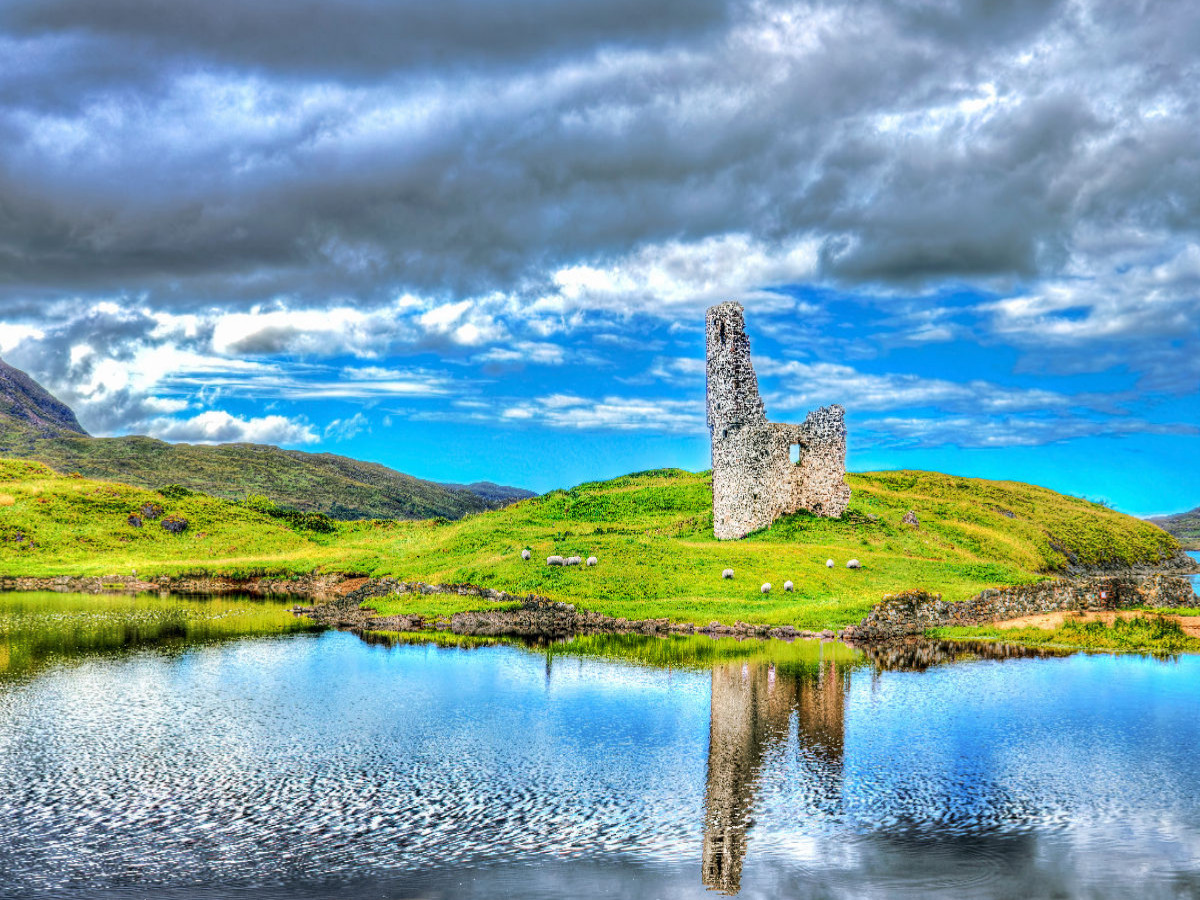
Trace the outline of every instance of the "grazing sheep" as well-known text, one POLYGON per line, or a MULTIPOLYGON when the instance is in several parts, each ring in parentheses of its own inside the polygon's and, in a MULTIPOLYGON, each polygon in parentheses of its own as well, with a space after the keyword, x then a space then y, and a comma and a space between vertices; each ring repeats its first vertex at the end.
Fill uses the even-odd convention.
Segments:
POLYGON ((549 566, 562 566, 566 563, 563 557, 558 555, 552 555, 547 558, 546 563, 549 566))
POLYGON ((598 560, 595 556, 591 556, 587 558, 586 563, 588 567, 597 565, 598 560))
POLYGON ((856 559, 851 559, 846 564, 848 569, 861 569, 861 563, 856 559))
POLYGON ((784 592, 791 592, 795 589, 793 583, 791 580, 787 580, 784 584, 784 592))
POLYGON ((836 565, 833 559, 827 559, 826 564, 825 564, 827 568, 832 568, 836 565))
POLYGON ((566 559, 565 564, 568 566, 572 566, 581 565, 583 561, 581 557, 577 556, 571 556, 566 559))
POLYGON ((523 549, 521 553, 521 559, 528 561, 531 557, 531 553, 529 549, 523 549))
POLYGON ((771 583, 763 583, 761 587, 761 594, 768 594, 771 589, 771 583))
POLYGON ((722 571, 722 578, 726 580, 732 579, 734 575, 734 570, 731 568, 727 568, 722 571))

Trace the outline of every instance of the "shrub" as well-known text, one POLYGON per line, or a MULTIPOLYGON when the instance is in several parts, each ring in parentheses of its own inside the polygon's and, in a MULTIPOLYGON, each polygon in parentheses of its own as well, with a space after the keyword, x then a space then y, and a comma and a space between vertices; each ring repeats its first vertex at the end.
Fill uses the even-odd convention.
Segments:
POLYGON ((170 533, 179 534, 183 532, 187 529, 189 524, 187 519, 176 515, 172 515, 164 517, 160 523, 162 528, 170 533))
POLYGON ((135 528, 141 528, 143 525, 143 519, 136 513, 130 513, 127 518, 127 524, 135 528))
POLYGON ((160 488, 158 492, 164 497, 170 499, 179 499, 193 496, 198 493, 180 484, 169 484, 160 488))

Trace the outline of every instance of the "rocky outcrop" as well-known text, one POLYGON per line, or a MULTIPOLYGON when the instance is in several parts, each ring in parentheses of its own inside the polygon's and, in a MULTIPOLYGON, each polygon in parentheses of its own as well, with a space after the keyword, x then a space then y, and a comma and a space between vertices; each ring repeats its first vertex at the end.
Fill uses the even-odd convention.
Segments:
POLYGON ((1197 597, 1188 578, 1172 574, 1123 574, 1117 575, 1063 578, 1028 585, 986 590, 970 600, 953 603, 943 601, 939 595, 913 591, 886 597, 858 625, 846 628, 843 633, 847 640, 871 642, 918 634, 928 628, 979 625, 1036 614, 1068 610, 1112 610, 1139 606, 1171 608, 1196 606, 1197 597))

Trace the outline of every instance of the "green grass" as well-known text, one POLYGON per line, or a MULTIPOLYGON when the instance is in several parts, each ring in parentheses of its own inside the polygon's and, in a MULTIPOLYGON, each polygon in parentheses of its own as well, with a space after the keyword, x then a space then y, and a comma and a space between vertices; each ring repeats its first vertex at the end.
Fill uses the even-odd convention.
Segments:
POLYGON ((996 640, 1022 644, 1102 650, 1135 651, 1162 654, 1193 653, 1200 652, 1200 640, 1187 635, 1176 621, 1157 615, 1117 618, 1110 626, 1099 620, 1087 621, 1068 619, 1057 629, 1045 629, 1034 627, 1003 629, 988 626, 974 627, 952 627, 931 629, 926 632, 927 637, 955 640, 996 640))
POLYGON ((295 616, 285 603, 237 598, 189 599, 151 595, 87 595, 41 592, 0 595, 0 678, 30 674, 49 664, 138 647, 185 648, 248 636, 294 633, 316 628, 309 620, 295 616))
MULTIPOLYGON (((247 506, 203 496, 168 498, 146 490, 58 475, 37 464, 0 461, 0 575, 124 574, 134 567, 141 574, 291 574, 318 570, 388 576, 435 583, 472 583, 518 594, 536 594, 618 617, 669 619, 696 624, 746 622, 818 629, 856 623, 884 595, 914 588, 940 593, 948 600, 966 600, 984 588, 1033 582, 1072 563, 1091 566, 1154 562, 1176 552, 1178 542, 1155 526, 1093 503, 1025 484, 968 479, 924 472, 881 472, 848 476, 854 494, 846 516, 830 520, 797 513, 739 542, 718 542, 711 534, 711 491, 709 474, 662 469, 579 486, 452 522, 339 522, 329 534, 310 533, 247 506), (169 535, 153 522, 134 530, 124 523, 128 513, 149 500, 192 522, 184 535, 169 535), (549 568, 543 562, 551 554, 599 557, 598 567, 549 568), (901 516, 915 509, 921 527, 902 526, 901 516), (844 568, 850 557, 862 561, 861 571, 844 568), (769 596, 758 591, 764 580, 775 585, 769 596), (719 577, 726 566, 737 573, 729 582, 719 577), (796 582, 795 594, 781 591, 788 579, 796 582), (526 546, 534 553, 531 562, 519 558, 526 546)), ((489 605, 477 598, 408 596, 375 601, 379 612, 441 616, 489 605)))

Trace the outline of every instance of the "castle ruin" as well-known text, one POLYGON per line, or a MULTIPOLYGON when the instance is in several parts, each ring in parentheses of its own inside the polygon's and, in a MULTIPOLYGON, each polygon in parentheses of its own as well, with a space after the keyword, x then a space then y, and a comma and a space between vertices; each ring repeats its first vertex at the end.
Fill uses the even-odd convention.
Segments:
POLYGON ((734 301, 711 306, 706 313, 707 377, 707 417, 712 449, 714 535, 719 539, 736 539, 772 524, 779 516, 802 510, 824 517, 839 517, 848 506, 851 490, 845 483, 846 432, 843 408, 837 404, 810 412, 802 425, 768 422, 751 361, 749 340, 745 331, 743 307, 734 301), (792 461, 792 448, 797 448, 798 461, 792 461))

